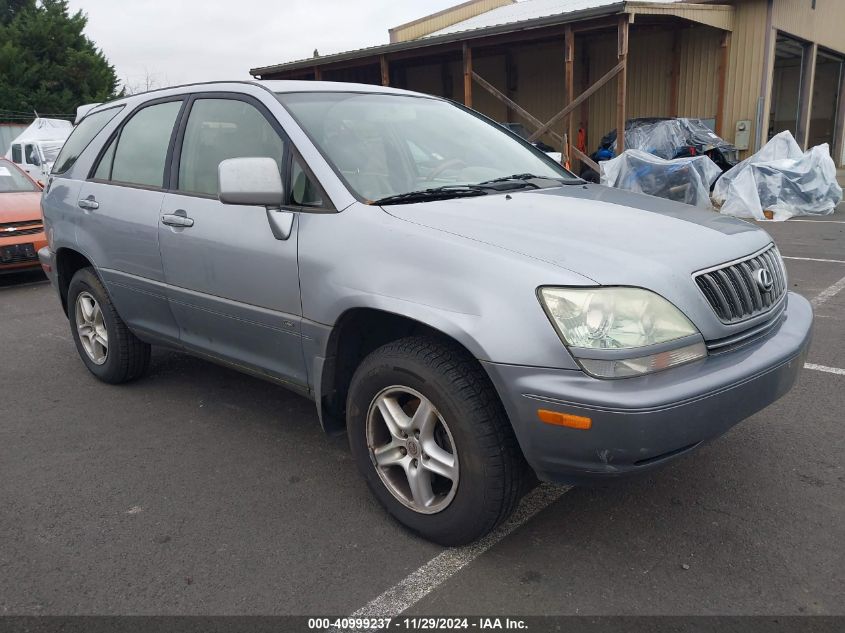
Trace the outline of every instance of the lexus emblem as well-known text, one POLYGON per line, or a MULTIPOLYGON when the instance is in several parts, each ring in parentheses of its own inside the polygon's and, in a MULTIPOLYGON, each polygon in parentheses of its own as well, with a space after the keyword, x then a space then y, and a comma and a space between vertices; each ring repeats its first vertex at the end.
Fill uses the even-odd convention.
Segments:
POLYGON ((768 292, 772 290, 774 283, 772 275, 768 269, 764 268, 761 268, 755 271, 755 280, 760 290, 764 292, 768 292))

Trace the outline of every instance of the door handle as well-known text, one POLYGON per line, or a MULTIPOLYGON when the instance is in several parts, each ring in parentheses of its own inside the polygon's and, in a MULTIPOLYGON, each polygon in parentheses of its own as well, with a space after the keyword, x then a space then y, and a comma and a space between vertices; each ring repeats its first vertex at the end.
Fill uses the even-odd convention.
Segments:
POLYGON ((94 210, 99 208, 99 204, 92 196, 85 199, 78 200, 78 206, 83 209, 90 210, 94 210))
POLYGON ((165 214, 161 216, 161 222, 167 226, 183 228, 191 227, 195 224, 193 219, 180 214, 165 214))

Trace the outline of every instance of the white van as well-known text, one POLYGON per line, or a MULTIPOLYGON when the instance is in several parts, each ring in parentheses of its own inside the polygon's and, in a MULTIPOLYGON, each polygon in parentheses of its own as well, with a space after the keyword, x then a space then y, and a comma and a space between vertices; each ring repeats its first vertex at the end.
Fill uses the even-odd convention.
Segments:
POLYGON ((71 122, 62 120, 38 118, 20 135, 13 141, 6 157, 25 171, 36 180, 45 181, 59 152, 73 129, 71 122))

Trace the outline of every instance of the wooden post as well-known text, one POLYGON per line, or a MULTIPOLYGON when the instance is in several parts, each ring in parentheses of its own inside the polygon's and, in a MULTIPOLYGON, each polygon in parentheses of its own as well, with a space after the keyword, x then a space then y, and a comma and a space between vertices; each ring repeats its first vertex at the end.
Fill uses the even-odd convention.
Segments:
POLYGON ((669 107, 668 116, 677 118, 679 109, 680 72, 681 68, 681 46, 682 30, 677 28, 673 31, 672 58, 672 62, 669 93, 669 107))
POLYGON ((322 68, 319 66, 315 66, 314 69, 314 80, 317 81, 321 81, 322 79, 322 68))
POLYGON ((840 81, 840 88, 834 132, 833 159, 835 164, 839 166, 845 163, 845 158, 842 157, 845 152, 845 81, 840 81))
POLYGON ((463 46, 463 66, 464 88, 464 104, 471 109, 472 105, 472 50, 468 44, 464 41, 463 46))
POLYGON ((617 156, 625 151, 626 98, 627 84, 627 65, 629 30, 629 17, 626 13, 619 17, 618 28, 618 57, 619 63, 622 67, 617 77, 617 110, 616 114, 617 144, 617 156))
MULTIPOLYGON (((574 33, 571 25, 566 25, 565 32, 565 52, 564 56, 565 66, 565 100, 567 106, 574 100, 574 33)), ((565 146, 562 150, 571 167, 572 155, 571 147, 575 136, 573 123, 574 119, 571 113, 564 118, 564 128, 567 141, 565 146)))
POLYGON ((815 42, 804 46, 802 65, 799 108, 796 136, 797 143, 802 149, 807 150, 809 139, 809 129, 811 117, 813 95, 817 53, 818 47, 815 42))
POLYGON ((716 134, 721 137, 725 138, 725 123, 724 119, 726 90, 726 80, 731 38, 730 32, 723 32, 721 39, 720 57, 717 81, 717 91, 718 99, 715 125, 716 127, 716 134))
POLYGON ((381 55, 380 58, 381 86, 390 86, 389 71, 389 64, 387 59, 385 55, 381 55))

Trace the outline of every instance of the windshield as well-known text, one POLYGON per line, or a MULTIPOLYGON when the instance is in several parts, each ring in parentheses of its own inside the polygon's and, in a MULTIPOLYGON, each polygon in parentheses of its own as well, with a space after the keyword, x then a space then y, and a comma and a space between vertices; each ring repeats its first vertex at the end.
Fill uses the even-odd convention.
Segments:
POLYGON ((19 169, 9 162, 4 160, 0 160, 0 193, 31 192, 39 191, 38 187, 25 175, 19 169))
POLYGON ((445 101, 422 97, 381 94, 325 93, 282 93, 277 96, 352 190, 360 197, 371 201, 436 187, 476 184, 517 174, 529 174, 542 178, 574 181, 575 177, 537 150, 506 133, 502 128, 445 101))

